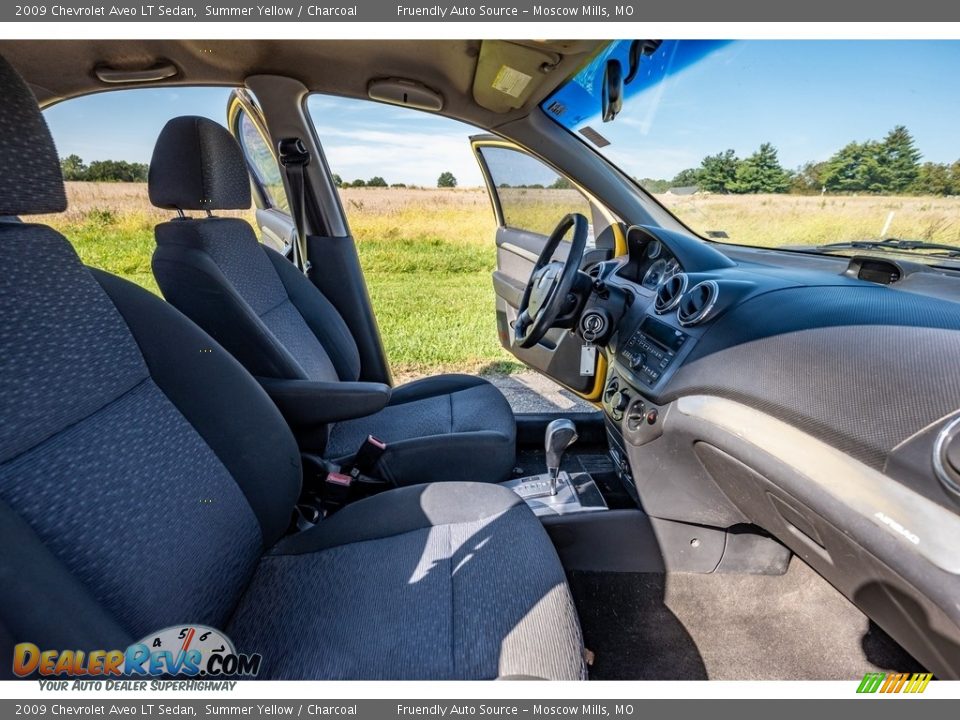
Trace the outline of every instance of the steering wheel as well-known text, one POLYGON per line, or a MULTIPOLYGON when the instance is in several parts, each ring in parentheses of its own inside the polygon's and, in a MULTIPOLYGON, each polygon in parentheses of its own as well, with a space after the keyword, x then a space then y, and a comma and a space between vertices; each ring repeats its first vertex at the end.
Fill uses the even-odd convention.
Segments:
POLYGON ((588 221, 582 214, 570 213, 563 218, 550 235, 537 260, 527 284, 519 306, 519 314, 514 326, 514 343, 522 348, 530 348, 537 344, 555 323, 567 303, 567 298, 573 288, 585 251, 588 232, 588 221), (553 261, 552 257, 560 242, 572 226, 574 231, 566 261, 553 261))

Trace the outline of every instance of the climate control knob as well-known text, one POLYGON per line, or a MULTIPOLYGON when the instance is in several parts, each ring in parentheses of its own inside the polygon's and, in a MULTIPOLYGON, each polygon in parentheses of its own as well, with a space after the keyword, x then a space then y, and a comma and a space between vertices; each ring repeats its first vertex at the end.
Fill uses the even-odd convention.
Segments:
POLYGON ((624 411, 626 410, 630 403, 630 397, 624 390, 620 390, 611 398, 611 413, 614 419, 618 421, 622 419, 624 411))

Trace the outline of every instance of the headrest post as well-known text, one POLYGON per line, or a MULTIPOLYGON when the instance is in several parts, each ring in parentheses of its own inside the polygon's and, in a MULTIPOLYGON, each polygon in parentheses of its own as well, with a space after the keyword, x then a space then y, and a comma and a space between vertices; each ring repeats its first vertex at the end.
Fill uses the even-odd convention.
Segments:
POLYGON ((177 214, 180 219, 184 219, 185 218, 185 214, 182 209, 181 210, 178 206, 176 209, 177 214))

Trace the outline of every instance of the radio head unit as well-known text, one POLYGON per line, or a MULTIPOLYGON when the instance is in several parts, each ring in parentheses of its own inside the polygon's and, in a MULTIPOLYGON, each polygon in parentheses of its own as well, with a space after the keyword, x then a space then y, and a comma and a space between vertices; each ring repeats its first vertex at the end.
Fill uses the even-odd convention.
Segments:
POLYGON ((689 338, 686 334, 648 315, 619 352, 627 368, 640 380, 652 387, 664 374, 689 338))

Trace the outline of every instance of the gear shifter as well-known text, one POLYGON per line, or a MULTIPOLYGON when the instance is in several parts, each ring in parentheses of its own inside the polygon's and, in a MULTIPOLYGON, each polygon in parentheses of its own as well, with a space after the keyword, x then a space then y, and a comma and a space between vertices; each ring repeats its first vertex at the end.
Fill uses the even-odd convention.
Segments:
POLYGON ((550 482, 550 496, 557 495, 560 468, 564 451, 578 439, 576 427, 572 420, 564 418, 552 421, 546 428, 545 441, 546 464, 550 482))

